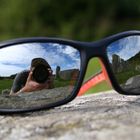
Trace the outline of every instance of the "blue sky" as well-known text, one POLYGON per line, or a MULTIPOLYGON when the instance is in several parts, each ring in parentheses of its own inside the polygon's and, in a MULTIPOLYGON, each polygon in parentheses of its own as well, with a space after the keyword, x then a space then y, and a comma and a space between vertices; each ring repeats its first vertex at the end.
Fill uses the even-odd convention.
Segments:
POLYGON ((55 72, 56 66, 60 66, 62 70, 75 68, 78 69, 80 68, 80 55, 78 51, 74 48, 69 46, 51 43, 27 43, 29 44, 24 44, 16 45, 9 47, 1 49, 0 50, 0 76, 8 76, 12 74, 14 74, 23 70, 28 69, 30 68, 30 64, 32 59, 34 58, 41 57, 48 61, 48 62, 51 66, 54 72, 55 72))
POLYGON ((111 63, 112 61, 112 56, 113 54, 117 54, 121 58, 124 60, 127 60, 134 56, 138 53, 140 52, 140 36, 129 36, 131 37, 126 37, 117 41, 116 41, 108 46, 107 50, 108 54, 108 56, 111 63))

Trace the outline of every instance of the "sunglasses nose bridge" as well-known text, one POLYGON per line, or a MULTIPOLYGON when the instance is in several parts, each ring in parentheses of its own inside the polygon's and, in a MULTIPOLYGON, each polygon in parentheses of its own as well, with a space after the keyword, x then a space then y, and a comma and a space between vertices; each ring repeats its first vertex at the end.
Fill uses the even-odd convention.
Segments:
POLYGON ((86 51, 89 59, 94 58, 92 57, 96 57, 103 58, 103 57, 105 53, 105 48, 101 45, 98 43, 91 43, 88 47, 87 51, 86 51))

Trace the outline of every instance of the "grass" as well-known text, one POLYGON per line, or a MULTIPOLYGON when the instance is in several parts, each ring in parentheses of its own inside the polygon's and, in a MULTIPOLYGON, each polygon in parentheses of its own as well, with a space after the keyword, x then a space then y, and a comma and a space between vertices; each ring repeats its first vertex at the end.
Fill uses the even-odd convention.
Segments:
MULTIPOLYGON (((94 58, 90 60, 88 64, 87 71, 85 75, 84 81, 85 81, 91 77, 93 75, 99 72, 100 70, 101 72, 101 66, 99 62, 99 59, 98 58, 94 58)), ((109 84, 105 81, 104 81, 100 83, 90 89, 86 92, 86 94, 95 93, 103 91, 110 90, 111 89, 110 85, 107 85, 109 84)))
POLYGON ((86 92, 86 94, 88 94, 100 92, 104 91, 111 90, 111 87, 106 83, 108 82, 104 81, 98 84, 94 87, 93 87, 86 92))
POLYGON ((119 72, 121 73, 115 74, 116 76, 116 78, 119 84, 123 84, 126 83, 127 80, 132 77, 138 75, 140 75, 140 72, 138 71, 132 70, 128 70, 130 71, 119 72))
POLYGON ((70 84, 70 81, 68 80, 54 80, 54 86, 57 87, 62 87, 66 86, 70 84))
POLYGON ((2 90, 7 89, 11 89, 13 81, 12 79, 2 79, 4 80, 0 80, 0 92, 1 94, 2 90))

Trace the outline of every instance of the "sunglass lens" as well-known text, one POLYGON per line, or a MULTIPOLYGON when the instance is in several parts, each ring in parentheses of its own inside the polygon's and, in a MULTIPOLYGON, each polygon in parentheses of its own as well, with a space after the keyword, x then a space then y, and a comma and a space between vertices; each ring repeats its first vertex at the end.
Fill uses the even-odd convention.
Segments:
POLYGON ((127 92, 136 93, 140 93, 140 36, 130 36, 123 38, 114 42, 107 47, 107 54, 109 62, 117 82, 122 89, 127 92))

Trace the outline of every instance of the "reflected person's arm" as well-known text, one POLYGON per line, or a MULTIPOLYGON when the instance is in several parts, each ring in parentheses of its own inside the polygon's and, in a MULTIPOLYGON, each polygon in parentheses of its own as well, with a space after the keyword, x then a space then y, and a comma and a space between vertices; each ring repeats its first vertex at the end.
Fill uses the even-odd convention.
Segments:
POLYGON ((39 83, 35 81, 34 81, 32 77, 33 77, 32 74, 33 76, 33 71, 30 71, 25 85, 22 89, 19 90, 21 91, 17 92, 17 94, 21 93, 25 93, 32 92, 44 89, 49 89, 50 87, 50 81, 46 81, 45 83, 39 83))
POLYGON ((29 73, 29 71, 25 70, 27 71, 23 71, 17 74, 14 80, 11 90, 9 95, 16 95, 20 93, 22 88, 25 84, 29 73))
POLYGON ((25 78, 25 74, 24 77, 22 73, 21 73, 17 75, 15 79, 11 90, 10 95, 17 95, 21 93, 25 93, 32 92, 44 89, 50 89, 54 87, 53 84, 53 78, 50 72, 50 76, 51 75, 48 80, 44 83, 39 83, 33 80, 33 71, 31 70, 27 72, 29 73, 27 74, 26 75, 26 81, 25 78))

